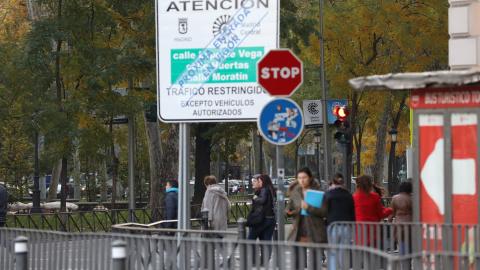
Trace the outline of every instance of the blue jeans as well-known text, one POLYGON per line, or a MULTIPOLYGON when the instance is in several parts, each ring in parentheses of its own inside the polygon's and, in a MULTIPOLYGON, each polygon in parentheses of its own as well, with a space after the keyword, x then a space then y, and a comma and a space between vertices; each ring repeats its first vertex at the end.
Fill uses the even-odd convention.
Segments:
MULTIPOLYGON (((337 225, 335 226, 327 225, 327 231, 328 241, 330 244, 343 245, 349 245, 351 242, 352 234, 347 226, 341 226, 337 225)), ((330 248, 330 254, 329 259, 330 269, 341 269, 342 265, 342 252, 348 252, 346 248, 338 248, 338 250, 334 248, 330 248), (336 253, 338 253, 338 259, 339 263, 337 268, 336 266, 336 253)))
MULTIPOLYGON (((256 240, 257 238, 260 240, 271 241, 275 228, 276 224, 276 220, 273 216, 272 218, 266 218, 265 222, 263 225, 256 227, 250 227, 248 236, 247 237, 248 240, 256 240)), ((256 252, 255 245, 252 250, 253 256, 253 262, 255 265, 256 261, 256 252)), ((266 257, 263 253, 263 249, 261 249, 261 255, 260 260, 263 265, 265 258, 266 257)), ((270 259, 271 255, 272 249, 271 245, 269 245, 268 257, 268 261, 270 259)))

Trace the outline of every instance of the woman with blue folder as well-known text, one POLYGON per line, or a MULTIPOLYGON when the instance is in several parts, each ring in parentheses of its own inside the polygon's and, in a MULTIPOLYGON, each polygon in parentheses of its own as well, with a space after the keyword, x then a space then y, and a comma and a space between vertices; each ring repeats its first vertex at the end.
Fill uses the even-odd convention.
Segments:
MULTIPOLYGON (((288 216, 295 217, 287 241, 319 243, 327 243, 327 239, 325 222, 325 218, 327 214, 327 206, 324 200, 323 192, 320 191, 321 186, 319 182, 314 178, 312 173, 308 167, 304 167, 297 172, 296 179, 289 187, 290 199, 285 211, 288 216)), ((303 266, 300 256, 300 251, 297 247, 295 250, 295 268, 298 269, 302 266, 307 267, 306 262, 306 252, 304 252, 303 266)), ((320 252, 323 257, 323 251, 319 250, 315 252, 310 252, 314 265, 314 269, 318 269, 316 259, 317 255, 316 252, 320 252)))

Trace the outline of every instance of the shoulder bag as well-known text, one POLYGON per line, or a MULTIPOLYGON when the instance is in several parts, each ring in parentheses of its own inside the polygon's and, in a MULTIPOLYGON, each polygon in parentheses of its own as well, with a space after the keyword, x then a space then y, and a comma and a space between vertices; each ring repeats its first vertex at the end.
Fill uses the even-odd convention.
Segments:
POLYGON ((254 205, 249 213, 247 217, 247 221, 246 226, 249 227, 255 227, 264 223, 266 219, 266 215, 265 208, 262 206, 264 205, 254 205))

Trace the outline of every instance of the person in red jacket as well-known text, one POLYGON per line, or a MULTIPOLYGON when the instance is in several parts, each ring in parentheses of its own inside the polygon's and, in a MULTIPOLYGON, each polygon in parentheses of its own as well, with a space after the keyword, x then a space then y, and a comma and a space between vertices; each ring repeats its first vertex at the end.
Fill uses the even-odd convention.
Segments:
MULTIPOLYGON (((364 174, 356 178, 356 191, 353 196, 355 208, 356 222, 378 222, 386 217, 382 208, 380 197, 376 192, 372 192, 373 187, 371 177, 368 175, 364 174)), ((371 225, 357 225, 356 243, 360 245, 372 246, 376 246, 376 236, 377 226, 373 226, 373 235, 370 235, 371 225)))

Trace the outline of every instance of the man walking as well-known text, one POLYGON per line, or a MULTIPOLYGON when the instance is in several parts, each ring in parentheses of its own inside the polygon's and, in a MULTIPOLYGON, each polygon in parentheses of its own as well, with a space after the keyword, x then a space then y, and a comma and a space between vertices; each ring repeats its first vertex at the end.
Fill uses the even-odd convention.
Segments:
MULTIPOLYGON (((165 205, 165 220, 177 220, 178 218, 178 181, 176 180, 168 180, 165 187, 166 188, 165 205)), ((178 222, 167 222, 164 227, 167 228, 176 229, 177 227, 178 222)), ((174 234, 171 232, 167 232, 168 235, 174 234)))
MULTIPOLYGON (((228 199, 227 194, 224 189, 219 186, 216 177, 212 175, 204 177, 204 183, 207 188, 202 204, 202 209, 208 209, 208 218, 209 228, 212 230, 226 230, 227 226, 228 212, 230 211, 231 207, 230 201, 228 199)), ((223 238, 223 235, 216 235, 217 238, 223 238)))
POLYGON ((0 183, 0 227, 2 227, 4 226, 6 222, 7 204, 7 193, 6 188, 2 185, 0 183))

